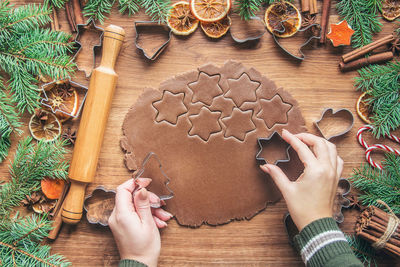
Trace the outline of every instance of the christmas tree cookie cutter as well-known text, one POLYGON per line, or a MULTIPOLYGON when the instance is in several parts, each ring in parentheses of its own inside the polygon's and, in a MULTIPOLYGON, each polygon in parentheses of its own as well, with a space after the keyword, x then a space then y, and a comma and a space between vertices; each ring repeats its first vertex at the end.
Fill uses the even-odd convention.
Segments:
POLYGON ((291 146, 283 139, 279 133, 275 131, 268 138, 257 138, 259 149, 256 155, 256 160, 260 162, 264 162, 264 165, 268 163, 266 159, 262 156, 263 151, 267 145, 275 139, 278 138, 278 141, 286 144, 285 152, 286 158, 284 159, 278 159, 273 163, 271 164, 275 165, 282 162, 289 162, 290 160, 289 150, 291 146))
POLYGON ((152 61, 156 60, 158 57, 165 49, 168 45, 171 39, 172 33, 171 29, 168 26, 160 24, 156 22, 152 21, 135 21, 134 24, 136 34, 135 41, 135 45, 143 54, 146 58, 152 61), (153 28, 158 29, 164 32, 166 37, 166 41, 161 44, 162 45, 158 47, 155 52, 151 53, 146 52, 146 48, 141 46, 140 43, 140 36, 141 36, 144 29, 146 29, 147 28, 153 28))
POLYGON ((75 118, 79 117, 81 111, 87 95, 88 88, 85 86, 69 79, 65 79, 63 80, 59 80, 44 84, 41 87, 41 92, 43 93, 43 97, 42 97, 40 102, 43 106, 48 108, 54 114, 58 113, 59 112, 64 114, 70 117, 75 118), (48 104, 49 100, 49 98, 46 92, 50 90, 54 87, 59 85, 61 84, 68 84, 76 90, 77 90, 78 98, 79 96, 78 101, 79 101, 77 106, 78 110, 73 114, 71 113, 72 111, 69 113, 65 111, 61 108, 59 106, 55 107, 51 106, 53 105, 48 104))
POLYGON ((170 179, 164 171, 160 160, 158 156, 153 152, 149 152, 145 158, 144 159, 141 166, 134 175, 133 177, 134 181, 137 186, 134 191, 133 194, 134 194, 141 189, 141 187, 138 183, 138 179, 142 176, 146 169, 146 166, 151 159, 152 158, 156 159, 157 163, 158 163, 158 167, 162 175, 165 179, 164 183, 165 187, 169 193, 169 194, 159 196, 160 202, 158 203, 150 203, 151 208, 160 208, 163 201, 171 199, 175 196, 174 195, 173 191, 169 188, 170 179))
POLYGON ((86 212, 86 217, 88 222, 92 224, 99 224, 103 226, 108 226, 108 219, 112 212, 115 205, 115 196, 116 192, 113 190, 109 190, 102 186, 98 186, 85 198, 84 203, 84 209, 86 212))
POLYGON ((327 108, 323 110, 320 119, 319 119, 313 123, 322 136, 324 138, 329 141, 334 138, 344 135, 350 131, 354 125, 354 117, 350 110, 344 108, 334 111, 333 108, 327 108), (339 130, 333 129, 337 131, 334 133, 329 133, 329 128, 324 127, 325 120, 331 120, 335 118, 339 119, 343 122, 343 121, 348 124, 343 127, 343 123, 332 123, 327 124, 330 128, 339 127, 339 130))
MULTIPOLYGON (((320 40, 321 36, 315 36, 313 35, 308 38, 304 43, 302 43, 298 49, 299 54, 300 52, 300 57, 294 54, 282 46, 278 39, 280 37, 278 37, 273 33, 272 34, 275 43, 287 54, 295 59, 303 61, 306 57, 302 50, 305 46, 306 46, 314 39, 320 40)), ((278 22, 279 28, 280 29, 274 29, 273 32, 283 33, 287 30, 286 29, 283 23, 289 20, 289 19, 278 22)), ((309 29, 315 26, 320 26, 320 25, 316 23, 308 26, 302 29, 300 29, 296 32, 305 32, 309 29)))
POLYGON ((95 67, 95 63, 96 57, 95 59, 96 50, 102 47, 102 43, 104 32, 104 30, 96 25, 93 19, 91 19, 85 24, 78 24, 77 27, 77 33, 76 35, 75 42, 78 46, 78 50, 75 55, 74 57, 75 61, 77 64, 77 69, 84 72, 86 76, 86 78, 90 77, 92 72, 95 67), (93 50, 92 58, 93 56, 92 65, 93 66, 84 66, 78 63, 77 61, 86 43, 85 41, 85 44, 80 40, 83 35, 85 31, 94 31, 98 33, 99 33, 99 35, 98 40, 91 40, 94 44, 90 43, 87 45, 93 45, 92 52, 93 50))

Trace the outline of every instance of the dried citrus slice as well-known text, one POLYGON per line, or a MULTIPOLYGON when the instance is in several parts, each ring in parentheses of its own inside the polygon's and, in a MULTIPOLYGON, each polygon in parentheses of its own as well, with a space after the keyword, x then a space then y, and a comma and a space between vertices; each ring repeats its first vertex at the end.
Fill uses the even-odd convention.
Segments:
POLYGON ((290 3, 285 1, 281 1, 270 5, 266 11, 264 20, 267 28, 271 33, 279 37, 285 38, 293 35, 300 29, 301 25, 301 15, 298 9, 294 5, 290 3))
POLYGON ((42 191, 47 198, 50 199, 59 199, 63 191, 63 189, 65 184, 64 180, 60 179, 52 179, 47 177, 41 180, 41 187, 42 191))
POLYGON ((229 29, 231 25, 231 20, 229 16, 228 16, 223 19, 219 21, 210 23, 201 22, 201 27, 204 32, 208 37, 213 38, 219 38, 226 34, 229 29))
POLYGON ((190 0, 190 8, 192 13, 196 18, 202 22, 215 22, 223 19, 228 13, 231 7, 231 0, 190 0))
POLYGON ((382 16, 386 19, 390 21, 392 21, 399 17, 400 15, 400 2, 397 0, 384 0, 383 2, 382 0, 382 5, 381 10, 382 16))
POLYGON ((68 83, 62 83, 58 84, 56 83, 53 87, 45 91, 48 100, 42 102, 51 109, 62 122, 63 122, 76 115, 78 111, 79 96, 76 89, 68 83))
POLYGON ((372 120, 370 118, 372 114, 372 110, 370 105, 368 103, 368 99, 371 97, 366 93, 368 92, 363 92, 365 93, 361 94, 357 101, 356 107, 357 113, 362 120, 366 123, 371 124, 372 122, 372 120))
POLYGON ((192 33, 197 29, 199 21, 193 16, 191 12, 189 3, 184 1, 176 2, 172 7, 167 21, 168 25, 173 33, 177 35, 188 35, 192 33))
POLYGON ((61 134, 61 124, 55 115, 49 112, 45 111, 40 111, 40 114, 34 114, 31 118, 29 122, 29 129, 32 136, 37 140, 43 140, 47 142, 53 141, 58 138, 61 134))

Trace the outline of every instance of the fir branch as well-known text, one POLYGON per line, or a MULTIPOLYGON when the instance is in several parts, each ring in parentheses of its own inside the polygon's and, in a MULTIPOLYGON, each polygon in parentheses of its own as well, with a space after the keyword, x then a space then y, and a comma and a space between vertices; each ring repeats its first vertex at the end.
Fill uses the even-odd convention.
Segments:
POLYGON ((355 85, 358 90, 367 91, 369 96, 370 96, 369 103, 371 105, 373 114, 372 119, 374 127, 373 134, 378 138, 387 134, 400 127, 400 92, 398 88, 400 85, 400 63, 396 61, 397 62, 390 62, 385 65, 373 65, 359 70, 360 77, 357 77, 355 85))
POLYGON ((89 17, 89 20, 92 19, 98 20, 102 25, 104 21, 107 18, 105 14, 109 14, 113 5, 115 1, 116 0, 89 0, 85 6, 83 10, 83 15, 89 17))
POLYGON ((16 216, 10 220, 0 222, 0 260, 3 266, 67 266, 71 264, 61 256, 56 254, 50 255, 50 246, 41 246, 39 243, 47 236, 48 232, 51 228, 51 223, 46 216, 39 216, 34 215, 23 218, 19 218, 16 216))
POLYGON ((396 214, 400 214, 400 158, 393 154, 386 154, 385 158, 382 162, 383 170, 376 169, 368 164, 361 165, 361 168, 353 170, 353 174, 350 179, 353 183, 354 187, 362 191, 362 193, 359 198, 363 205, 377 205, 376 200, 380 199, 389 205, 396 214))
POLYGON ((251 17, 255 16, 255 14, 259 9, 264 0, 235 0, 235 12, 237 12, 240 16, 241 18, 245 20, 249 20, 251 17))
POLYGON ((119 0, 119 11, 122 15, 123 14, 127 11, 128 11, 128 15, 133 15, 138 12, 139 8, 139 4, 138 0, 119 0))
POLYGON ((44 5, 48 6, 51 5, 57 8, 62 8, 65 4, 68 1, 66 0, 44 0, 44 5))
POLYGON ((377 264, 375 260, 376 255, 375 251, 368 242, 358 237, 354 236, 346 235, 346 238, 352 250, 355 255, 364 265, 365 266, 377 266, 377 264))
POLYGON ((63 157, 66 152, 65 145, 66 145, 65 141, 58 140, 53 143, 47 143, 41 140, 38 144, 34 144, 30 136, 19 142, 14 159, 10 167, 11 180, 7 183, 1 184, 0 189, 0 218, 8 215, 11 208, 20 204, 20 201, 24 199, 26 195, 30 195, 32 192, 40 189, 40 181, 45 177, 64 179, 66 179, 68 165, 63 157))
POLYGON ((379 32, 382 26, 378 19, 378 12, 380 8, 379 0, 367 0, 367 2, 364 0, 341 0, 337 3, 336 8, 341 18, 346 19, 347 21, 355 32, 352 38, 352 45, 354 48, 363 46, 371 42, 373 34, 379 32))
POLYGON ((171 3, 170 0, 139 0, 141 1, 141 5, 144 9, 145 7, 146 14, 150 16, 153 21, 158 21, 158 23, 165 23, 168 17, 171 3))

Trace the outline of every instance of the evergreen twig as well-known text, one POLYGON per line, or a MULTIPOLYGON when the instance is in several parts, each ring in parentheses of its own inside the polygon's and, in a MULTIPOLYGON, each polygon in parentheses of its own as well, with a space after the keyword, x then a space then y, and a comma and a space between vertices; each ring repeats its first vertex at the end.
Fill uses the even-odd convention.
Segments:
POLYGON ((265 0, 235 0, 235 12, 237 12, 240 16, 241 18, 245 20, 249 20, 251 17, 255 16, 255 14, 259 9, 261 5, 265 0))
POLYGON ((364 265, 369 267, 372 266, 377 266, 377 264, 375 260, 376 255, 375 251, 368 242, 358 237, 354 236, 346 235, 346 238, 353 252, 356 256, 364 265))
POLYGON ((341 18, 346 19, 347 21, 355 32, 352 38, 352 45, 354 48, 363 46, 371 42, 373 34, 379 32, 382 26, 378 19, 378 13, 381 8, 381 0, 341 0, 337 2, 336 8, 341 18))
POLYGON ((382 160, 383 170, 376 169, 368 164, 362 165, 359 169, 355 169, 351 178, 350 179, 353 183, 354 187, 362 191, 359 198, 363 205, 380 205, 375 202, 379 199, 383 201, 391 207, 394 213, 399 214, 400 212, 400 157, 389 153, 385 155, 385 160, 382 160))

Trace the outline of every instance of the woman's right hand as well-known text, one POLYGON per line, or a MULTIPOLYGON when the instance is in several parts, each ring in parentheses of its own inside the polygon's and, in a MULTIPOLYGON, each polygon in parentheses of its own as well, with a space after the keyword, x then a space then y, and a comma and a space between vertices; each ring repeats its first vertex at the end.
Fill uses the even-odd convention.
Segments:
POLYGON ((318 219, 333 216, 333 204, 338 184, 343 168, 343 161, 337 154, 336 146, 324 139, 308 133, 302 133, 294 135, 283 129, 282 134, 283 139, 292 146, 297 153, 305 168, 303 174, 295 181, 290 181, 280 168, 275 165, 267 164, 260 166, 262 170, 270 175, 281 192, 287 204, 290 213, 295 224, 300 231, 308 224, 318 219))

